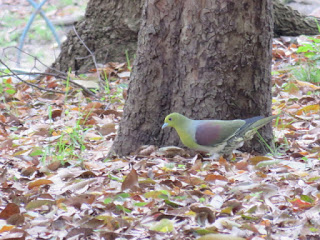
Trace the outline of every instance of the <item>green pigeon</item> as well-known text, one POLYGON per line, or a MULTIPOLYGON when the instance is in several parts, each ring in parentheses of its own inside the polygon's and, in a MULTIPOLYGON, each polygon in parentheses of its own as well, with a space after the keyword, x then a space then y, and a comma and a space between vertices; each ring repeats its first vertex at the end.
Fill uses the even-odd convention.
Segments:
POLYGON ((243 120, 242 119, 232 120, 192 120, 178 113, 170 113, 165 119, 162 129, 168 126, 174 128, 177 132, 183 144, 189 148, 210 153, 212 155, 219 155, 230 156, 234 150, 242 146, 245 141, 252 139, 257 130, 270 122, 279 115, 270 116, 265 118, 261 116, 258 116, 243 120))

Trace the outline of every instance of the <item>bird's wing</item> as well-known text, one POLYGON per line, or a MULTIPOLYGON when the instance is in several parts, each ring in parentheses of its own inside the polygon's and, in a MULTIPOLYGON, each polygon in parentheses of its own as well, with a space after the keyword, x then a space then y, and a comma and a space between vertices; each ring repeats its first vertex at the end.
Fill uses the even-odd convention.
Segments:
POLYGON ((245 124, 235 132, 235 136, 240 136, 244 134, 251 128, 255 128, 254 126, 256 122, 264 118, 261 116, 255 116, 257 117, 253 117, 248 119, 243 120, 245 121, 245 124))
POLYGON ((195 141, 198 145, 207 146, 214 146, 226 141, 234 135, 234 133, 238 131, 246 122, 243 120, 224 120, 226 121, 220 120, 198 120, 195 122, 196 126, 195 136, 194 134, 195 141))

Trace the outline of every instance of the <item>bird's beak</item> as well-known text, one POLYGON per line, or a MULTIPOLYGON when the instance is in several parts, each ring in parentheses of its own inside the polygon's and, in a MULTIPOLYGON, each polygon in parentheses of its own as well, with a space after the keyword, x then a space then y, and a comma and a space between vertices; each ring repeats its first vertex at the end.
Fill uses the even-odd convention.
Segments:
POLYGON ((168 123, 164 123, 162 126, 162 130, 163 129, 168 126, 168 123))

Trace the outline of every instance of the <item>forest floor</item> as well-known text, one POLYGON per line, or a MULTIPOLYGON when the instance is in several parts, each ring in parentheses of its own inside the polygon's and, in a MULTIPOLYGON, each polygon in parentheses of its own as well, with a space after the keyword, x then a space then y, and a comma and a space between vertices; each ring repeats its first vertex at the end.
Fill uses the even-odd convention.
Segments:
MULTIPOLYGON (((131 66, 126 63, 106 63, 101 70, 104 74, 94 72, 79 76, 44 77, 39 80, 30 80, 26 83, 18 81, 16 76, 2 74, 0 89, 0 239, 198 239, 205 234, 231 234, 228 239, 273 239, 277 240, 294 239, 319 239, 320 233, 320 79, 319 61, 320 51, 320 35, 310 38, 302 36, 297 38, 279 38, 273 40, 273 66, 272 75, 273 113, 284 112, 273 124, 276 146, 270 148, 271 154, 264 156, 254 156, 244 152, 236 154, 237 160, 229 162, 222 158, 218 161, 212 161, 200 155, 191 156, 186 150, 174 147, 158 148, 154 146, 144 146, 131 156, 124 158, 108 158, 107 154, 114 140, 123 109, 131 66), (80 88, 72 81, 102 78, 110 75, 104 89, 93 94, 86 89, 80 88)), ((223 239, 222 235, 214 235, 211 239, 223 239)))

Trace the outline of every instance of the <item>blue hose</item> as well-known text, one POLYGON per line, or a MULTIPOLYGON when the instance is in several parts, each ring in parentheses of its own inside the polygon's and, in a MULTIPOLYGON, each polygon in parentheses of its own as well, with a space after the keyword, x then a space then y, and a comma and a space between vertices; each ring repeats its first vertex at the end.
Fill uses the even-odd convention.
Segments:
POLYGON ((36 9, 31 16, 20 38, 18 49, 17 65, 20 66, 21 55, 21 51, 19 50, 22 50, 27 33, 29 30, 37 14, 40 12, 40 14, 47 24, 55 38, 60 48, 61 43, 59 38, 57 34, 53 25, 50 20, 49 20, 41 9, 43 5, 47 2, 47 0, 43 0, 40 4, 38 4, 32 0, 28 0, 29 3, 36 9))

